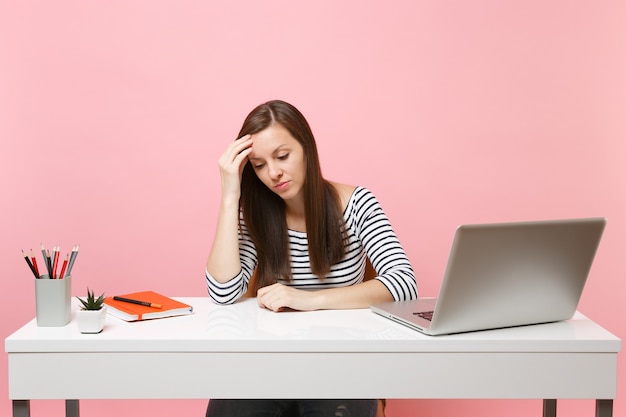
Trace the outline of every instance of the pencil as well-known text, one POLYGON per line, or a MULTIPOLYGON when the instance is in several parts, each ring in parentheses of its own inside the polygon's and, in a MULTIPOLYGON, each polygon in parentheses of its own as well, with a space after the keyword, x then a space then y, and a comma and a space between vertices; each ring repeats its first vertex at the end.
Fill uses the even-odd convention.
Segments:
POLYGON ((45 249, 43 244, 41 244, 41 250, 43 257, 45 266, 47 270, 49 278, 51 278, 51 270, 49 260, 49 258, 47 254, 47 250, 45 249))
POLYGON ((49 278, 51 279, 55 278, 53 277, 52 266, 52 262, 51 257, 50 250, 46 250, 46 261, 48 266, 49 278))
POLYGON ((37 277, 39 277, 40 276, 38 267, 37 263, 36 258, 32 249, 31 248, 30 253, 31 258, 37 277))
POLYGON ((67 254, 62 266, 61 271, 59 277, 59 279, 63 279, 65 275, 64 276, 65 272, 68 262, 69 256, 69 254, 67 254))
POLYGON ((35 276, 37 278, 39 278, 37 273, 31 261, 28 257, 24 252, 22 249, 22 254, 32 272, 35 276))
POLYGON ((52 277, 54 279, 58 278, 57 277, 56 273, 58 264, 59 253, 60 245, 58 246, 53 247, 53 258, 52 277))
POLYGON ((66 275, 68 276, 70 275, 76 258, 78 253, 79 247, 79 245, 75 245, 72 250, 70 257, 66 275))

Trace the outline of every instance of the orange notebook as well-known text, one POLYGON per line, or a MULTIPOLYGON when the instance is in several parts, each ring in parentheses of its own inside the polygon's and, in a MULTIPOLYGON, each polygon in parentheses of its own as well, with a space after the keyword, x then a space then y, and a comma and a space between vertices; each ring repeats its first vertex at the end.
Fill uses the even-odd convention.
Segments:
POLYGON ((168 297, 152 291, 144 291, 116 296, 122 298, 160 305, 160 308, 123 301, 116 300, 112 297, 106 297, 104 302, 107 306, 107 311, 112 315, 126 321, 136 321, 192 314, 193 312, 193 307, 168 297))

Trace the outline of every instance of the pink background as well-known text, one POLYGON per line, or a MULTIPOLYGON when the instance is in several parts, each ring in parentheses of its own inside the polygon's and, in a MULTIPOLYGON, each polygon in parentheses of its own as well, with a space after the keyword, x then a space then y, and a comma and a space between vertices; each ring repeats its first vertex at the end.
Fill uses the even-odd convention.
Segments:
MULTIPOLYGON (((235 136, 248 110, 264 100, 279 98, 292 102, 307 116, 317 137, 325 175, 330 179, 369 187, 380 198, 416 269, 421 296, 437 295, 454 228, 460 223, 598 216, 606 216, 609 222, 580 305, 581 311, 620 337, 625 337, 626 172, 623 166, 626 147, 626 3, 621 1, 429 1, 423 0, 294 2, 290 1, 18 1, 0 0, 0 254, 3 282, 0 304, 0 332, 4 338, 35 316, 33 279, 19 251, 60 244, 64 252, 78 242, 82 247, 74 272, 73 295, 84 295, 87 287, 109 294, 151 289, 172 295, 205 296, 203 267, 214 229, 220 191, 216 159, 235 136)), ((541 401, 395 400, 389 403, 388 416, 540 415, 541 401)), ((150 414, 154 416, 203 415, 206 401, 162 401, 83 401, 81 411, 87 416, 150 414)), ((593 415, 594 402, 589 399, 559 402, 560 416, 593 415)), ((6 354, 0 361, 0 414, 9 414, 6 354)), ((33 415, 62 414, 62 401, 33 401, 33 415)), ((626 369, 621 361, 615 416, 626 415, 624 384, 626 369)))

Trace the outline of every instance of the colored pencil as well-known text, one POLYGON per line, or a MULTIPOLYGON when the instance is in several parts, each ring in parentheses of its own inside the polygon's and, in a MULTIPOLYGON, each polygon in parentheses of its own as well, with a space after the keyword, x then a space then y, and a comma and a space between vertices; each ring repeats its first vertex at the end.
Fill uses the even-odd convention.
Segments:
POLYGON ((39 278, 40 275, 37 263, 36 258, 32 249, 30 251, 31 260, 37 276, 39 278))
POLYGON ((71 273, 75 260, 78 254, 79 246, 80 245, 75 245, 72 250, 70 257, 69 262, 67 269, 67 275, 69 276, 71 273))
POLYGON ((50 250, 46 250, 46 261, 48 266, 49 276, 50 279, 53 279, 52 264, 52 258, 50 252, 50 250))
POLYGON ((35 276, 37 279, 38 277, 37 273, 31 261, 28 257, 24 252, 22 249, 22 254, 32 272, 35 276))
POLYGON ((44 264, 48 273, 49 278, 51 278, 51 266, 49 260, 48 251, 45 249, 43 244, 41 244, 41 251, 43 256, 44 262, 44 264))
POLYGON ((65 273, 69 258, 69 254, 67 254, 62 266, 61 271, 59 277, 59 279, 63 279, 65 277, 65 273))
POLYGON ((58 278, 57 277, 56 273, 58 264, 60 245, 58 246, 53 247, 53 258, 52 277, 54 279, 58 278))

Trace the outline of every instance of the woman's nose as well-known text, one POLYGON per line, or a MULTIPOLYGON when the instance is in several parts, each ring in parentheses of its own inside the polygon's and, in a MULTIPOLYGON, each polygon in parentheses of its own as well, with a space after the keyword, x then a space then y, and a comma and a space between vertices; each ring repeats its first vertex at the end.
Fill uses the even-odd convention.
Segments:
POLYGON ((268 167, 269 169, 269 173, 271 178, 276 179, 274 178, 279 178, 281 177, 283 172, 282 169, 274 164, 270 164, 268 167))

